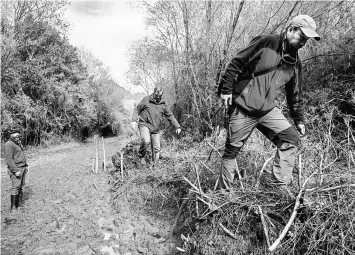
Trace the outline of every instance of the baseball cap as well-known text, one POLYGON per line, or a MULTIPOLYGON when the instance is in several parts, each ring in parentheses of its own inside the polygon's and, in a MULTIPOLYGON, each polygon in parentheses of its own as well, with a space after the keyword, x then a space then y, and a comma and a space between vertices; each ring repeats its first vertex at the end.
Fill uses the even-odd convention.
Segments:
POLYGON ((302 31, 307 37, 313 38, 318 41, 320 40, 320 36, 315 32, 316 28, 316 24, 315 22, 310 16, 306 15, 297 15, 299 16, 295 16, 291 21, 291 25, 295 27, 299 27, 302 31))

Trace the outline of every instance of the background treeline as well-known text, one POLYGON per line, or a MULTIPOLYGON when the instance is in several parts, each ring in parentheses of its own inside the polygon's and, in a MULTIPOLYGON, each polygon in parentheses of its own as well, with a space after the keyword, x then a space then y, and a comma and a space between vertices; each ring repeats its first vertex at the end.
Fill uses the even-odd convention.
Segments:
MULTIPOLYGON (((183 125, 203 134, 210 133, 218 122, 218 117, 222 114, 216 114, 220 106, 220 101, 216 96, 216 84, 227 63, 236 53, 247 45, 252 38, 260 34, 283 32, 291 19, 298 14, 308 14, 314 18, 318 27, 318 32, 323 39, 319 42, 310 40, 300 53, 305 73, 303 85, 306 110, 309 117, 329 111, 331 107, 355 110, 354 100, 355 63, 354 32, 355 3, 351 1, 209 1, 168 1, 144 2, 144 9, 147 13, 147 24, 153 35, 137 42, 131 49, 131 68, 129 74, 132 82, 147 89, 154 85, 159 84, 167 88, 169 101, 175 102, 174 107, 175 114, 183 125)), ((285 97, 280 97, 280 107, 285 105, 285 97)))
POLYGON ((73 138, 79 139, 88 136, 94 132, 107 132, 115 134, 120 132, 127 115, 122 105, 122 99, 128 92, 121 87, 110 77, 108 68, 85 49, 78 49, 69 44, 67 36, 69 25, 63 18, 63 14, 69 3, 64 1, 2 1, 1 6, 1 129, 2 140, 7 139, 6 131, 10 127, 16 125, 22 129, 24 136, 24 144, 35 145, 66 140, 73 138))

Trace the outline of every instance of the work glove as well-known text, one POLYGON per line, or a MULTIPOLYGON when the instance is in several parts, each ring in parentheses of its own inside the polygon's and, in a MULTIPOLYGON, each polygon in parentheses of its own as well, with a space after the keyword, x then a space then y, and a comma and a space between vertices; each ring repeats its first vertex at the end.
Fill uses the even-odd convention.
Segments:
POLYGON ((232 94, 227 95, 225 94, 221 94, 220 96, 222 100, 222 104, 223 104, 225 108, 228 108, 230 104, 231 106, 232 102, 232 94))
POLYGON ((181 128, 177 128, 179 129, 175 129, 177 130, 175 131, 178 136, 181 132, 181 128))
POLYGON ((304 136, 305 134, 305 125, 300 123, 301 124, 298 124, 296 125, 297 129, 301 136, 304 136))
POLYGON ((15 173, 16 177, 21 177, 21 171, 19 171, 15 173))
POLYGON ((131 122, 131 128, 135 131, 137 131, 138 127, 138 123, 136 122, 131 122))

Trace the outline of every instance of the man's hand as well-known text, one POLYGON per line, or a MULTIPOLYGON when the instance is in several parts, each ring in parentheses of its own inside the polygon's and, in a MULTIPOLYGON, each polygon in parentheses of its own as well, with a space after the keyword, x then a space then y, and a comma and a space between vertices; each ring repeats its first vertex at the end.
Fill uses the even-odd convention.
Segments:
POLYGON ((227 95, 223 94, 220 95, 220 96, 222 100, 222 104, 227 108, 228 106, 232 104, 232 94, 227 95))
POLYGON ((21 177, 21 171, 19 171, 15 173, 16 177, 21 177))
POLYGON ((298 131, 301 135, 302 136, 306 135, 305 134, 305 125, 303 124, 297 124, 297 126, 296 126, 298 131))
POLYGON ((136 131, 138 127, 138 123, 136 122, 131 122, 131 128, 135 131, 136 131))
POLYGON ((177 130, 175 131, 178 136, 181 132, 181 128, 177 128, 179 129, 175 129, 177 130))

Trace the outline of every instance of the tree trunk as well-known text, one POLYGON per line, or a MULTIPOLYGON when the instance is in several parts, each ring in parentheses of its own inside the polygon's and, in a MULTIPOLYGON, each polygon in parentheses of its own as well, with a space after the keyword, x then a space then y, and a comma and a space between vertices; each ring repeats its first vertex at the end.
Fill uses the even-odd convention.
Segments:
POLYGON ((205 88, 207 85, 207 79, 209 71, 208 65, 209 63, 209 58, 210 44, 210 40, 211 22, 211 17, 212 1, 210 0, 207 1, 206 18, 206 33, 205 56, 205 69, 204 78, 204 82, 205 88))
POLYGON ((191 90, 193 97, 194 102, 198 118, 200 119, 201 117, 196 93, 194 88, 194 84, 197 84, 197 80, 193 74, 193 70, 191 65, 190 54, 191 53, 190 46, 190 42, 189 23, 189 19, 188 10, 187 6, 186 1, 182 1, 183 20, 184 24, 185 32, 185 58, 186 64, 185 66, 189 85, 190 85, 191 90))
POLYGON ((227 60, 227 55, 230 44, 232 39, 242 10, 245 2, 245 0, 241 1, 237 9, 232 8, 231 12, 230 21, 230 25, 228 30, 227 33, 226 43, 224 48, 222 54, 218 70, 217 77, 217 86, 220 82, 223 70, 224 70, 227 60), (234 12, 236 9, 236 15, 234 12))

